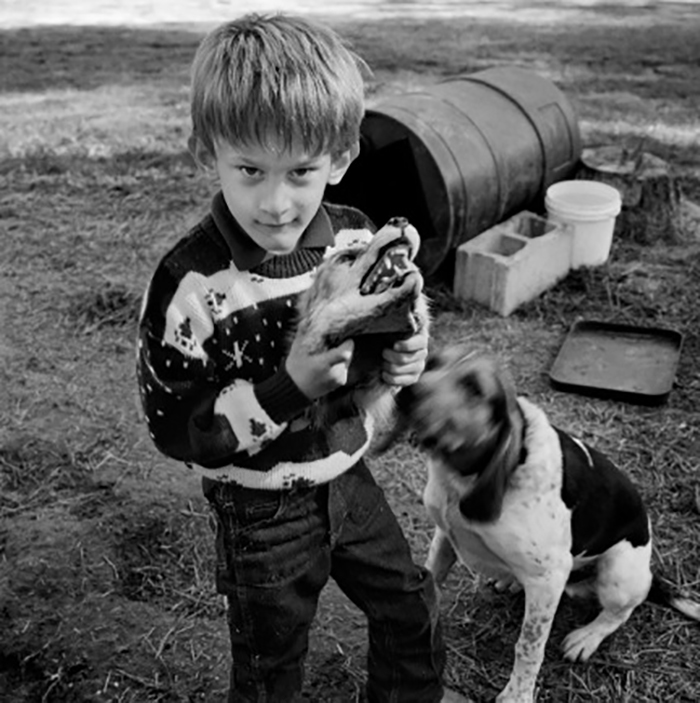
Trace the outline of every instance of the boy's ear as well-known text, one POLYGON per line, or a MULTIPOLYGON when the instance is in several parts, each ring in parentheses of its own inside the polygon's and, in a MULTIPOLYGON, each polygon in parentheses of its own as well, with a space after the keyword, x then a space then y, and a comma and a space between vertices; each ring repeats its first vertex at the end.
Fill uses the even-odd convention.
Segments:
POLYGON ((188 138, 188 149, 198 167, 202 168, 206 170, 212 167, 214 163, 214 157, 198 137, 193 134, 188 138))
POLYGON ((340 182, 351 164, 359 154, 360 148, 357 141, 351 147, 339 155, 332 158, 331 169, 328 181, 329 185, 336 185, 340 182))

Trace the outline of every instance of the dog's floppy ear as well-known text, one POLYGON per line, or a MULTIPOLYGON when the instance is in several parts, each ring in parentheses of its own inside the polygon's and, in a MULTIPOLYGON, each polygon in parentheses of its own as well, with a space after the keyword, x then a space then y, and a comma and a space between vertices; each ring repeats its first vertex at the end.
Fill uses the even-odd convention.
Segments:
POLYGON ((379 454, 388 451, 391 447, 409 428, 411 416, 416 397, 415 391, 412 386, 404 386, 395 396, 395 406, 394 421, 391 428, 377 443, 373 448, 373 454, 379 454))
POLYGON ((492 420, 496 434, 493 451, 489 462, 479 474, 471 490, 460 500, 459 507, 462 514, 467 519, 480 522, 490 522, 496 520, 501 512, 503 499, 512 470, 519 454, 519 448, 516 435, 519 425, 516 421, 518 410, 515 389, 508 378, 495 370, 494 383, 486 400, 492 407, 492 420))
MULTIPOLYGON (((382 453, 387 450, 408 430, 411 425, 418 396, 417 389, 419 383, 401 387, 394 397, 395 405, 394 424, 391 429, 374 448, 374 453, 382 453)), ((439 351, 431 349, 428 355, 423 373, 433 370, 444 362, 439 351)))
POLYGON ((403 386, 395 396, 396 407, 400 415, 407 419, 411 414, 416 401, 416 391, 414 385, 409 385, 407 386, 403 386))

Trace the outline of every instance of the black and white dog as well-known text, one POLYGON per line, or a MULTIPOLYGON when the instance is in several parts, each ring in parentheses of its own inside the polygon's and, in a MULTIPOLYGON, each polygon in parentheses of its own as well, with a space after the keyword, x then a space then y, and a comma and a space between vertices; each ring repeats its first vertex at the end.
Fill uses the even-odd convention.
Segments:
POLYGON ((497 698, 498 703, 531 703, 555 612, 565 590, 570 595, 596 594, 603 610, 592 622, 570 633, 562 645, 566 659, 587 661, 604 639, 622 625, 637 606, 647 599, 673 606, 691 618, 700 620, 700 605, 673 592, 651 573, 651 525, 639 494, 630 480, 604 455, 551 425, 543 411, 525 398, 516 396, 514 387, 492 360, 453 350, 431 355, 421 380, 401 392, 398 399, 405 417, 430 458, 424 504, 436 526, 426 565, 440 585, 457 559, 495 579, 498 588, 523 586, 525 594, 525 611, 509 682, 497 698), (595 576, 587 581, 568 584, 572 571, 595 563, 595 576))

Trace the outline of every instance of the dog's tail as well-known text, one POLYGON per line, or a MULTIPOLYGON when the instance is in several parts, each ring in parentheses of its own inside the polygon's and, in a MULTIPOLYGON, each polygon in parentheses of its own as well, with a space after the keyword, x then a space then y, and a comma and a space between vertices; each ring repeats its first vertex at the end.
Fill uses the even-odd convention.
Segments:
POLYGON ((675 587, 664 580, 659 575, 654 574, 650 591, 646 599, 652 603, 672 608, 678 611, 687 617, 700 622, 700 602, 695 601, 675 587))

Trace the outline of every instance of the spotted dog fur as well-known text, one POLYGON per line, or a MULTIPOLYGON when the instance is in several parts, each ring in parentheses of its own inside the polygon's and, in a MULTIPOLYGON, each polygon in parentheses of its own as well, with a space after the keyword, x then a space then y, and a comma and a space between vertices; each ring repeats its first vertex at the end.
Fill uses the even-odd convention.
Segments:
POLYGON ((603 640, 623 624, 637 606, 647 599, 675 607, 689 617, 700 620, 700 605, 682 596, 653 576, 650 567, 652 548, 650 523, 639 494, 629 479, 599 452, 551 425, 543 411, 525 398, 516 396, 515 388, 492 360, 451 350, 432 355, 418 384, 403 390, 398 402, 420 442, 429 452, 428 480, 424 493, 424 505, 436 526, 426 565, 441 584, 457 559, 495 579, 497 587, 523 587, 525 594, 525 611, 509 681, 497 698, 498 703, 529 703, 534 700, 535 685, 555 613, 564 590, 571 595, 595 594, 603 608, 591 623, 571 632, 562 643, 566 659, 588 661, 603 640), (570 574, 584 565, 595 565, 595 575, 590 579, 569 584, 570 574))
POLYGON ((308 355, 317 354, 350 338, 355 339, 355 349, 346 385, 317 402, 312 413, 315 426, 326 426, 345 413, 349 405, 353 404, 368 413, 379 428, 388 424, 393 414, 396 390, 382 381, 382 351, 398 340, 428 329, 430 320, 427 300, 423 292, 423 278, 414 260, 420 245, 419 233, 403 218, 393 218, 368 241, 358 240, 332 252, 319 267, 310 288, 301 295, 297 304, 298 322, 295 334, 301 340, 308 355))

